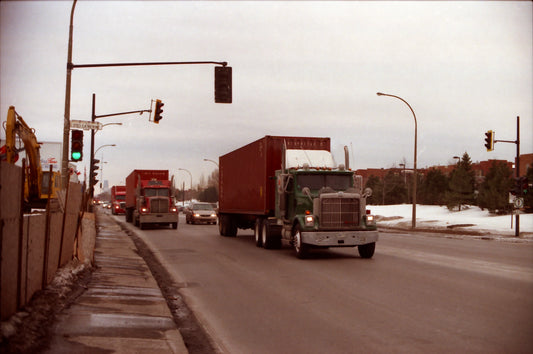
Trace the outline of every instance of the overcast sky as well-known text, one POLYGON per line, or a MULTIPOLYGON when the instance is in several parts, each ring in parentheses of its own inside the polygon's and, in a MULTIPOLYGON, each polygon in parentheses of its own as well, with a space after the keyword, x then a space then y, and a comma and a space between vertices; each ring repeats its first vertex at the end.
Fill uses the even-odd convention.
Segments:
MULTIPOLYGON (((409 168, 413 165, 414 119, 410 109, 399 99, 376 96, 378 91, 403 97, 413 108, 418 119, 418 168, 453 163, 453 157, 467 152, 474 162, 490 159, 514 160, 516 145, 497 142, 494 152, 485 152, 484 131, 495 130, 497 139, 516 140, 516 117, 521 116, 521 153, 533 153, 533 73, 532 2, 327 2, 117 1, 81 1, 77 3, 74 17, 73 60, 74 64, 171 61, 226 61, 233 69, 233 104, 214 104, 214 65, 202 65, 73 69, 71 119, 90 120, 92 94, 96 93, 96 115, 150 108, 151 99, 161 99, 165 105, 160 125, 148 121, 148 114, 101 118, 100 123, 122 122, 122 126, 109 125, 96 134, 96 145, 117 144, 100 150, 96 157, 105 161, 103 175, 110 185, 123 183, 132 169, 169 169, 179 183, 190 183, 189 175, 178 168, 190 170, 195 184, 217 167, 203 158, 218 161, 219 156, 266 135, 330 136, 335 159, 342 163, 342 147, 347 144, 352 152, 352 168, 386 168, 399 165, 405 159, 409 168)), ((35 131, 39 141, 62 141, 68 36, 71 1, 1 1, 0 6, 0 97, 1 118, 4 122, 10 104, 35 131)), ((84 160, 77 165, 81 173, 88 164, 90 139, 86 130, 84 160)))

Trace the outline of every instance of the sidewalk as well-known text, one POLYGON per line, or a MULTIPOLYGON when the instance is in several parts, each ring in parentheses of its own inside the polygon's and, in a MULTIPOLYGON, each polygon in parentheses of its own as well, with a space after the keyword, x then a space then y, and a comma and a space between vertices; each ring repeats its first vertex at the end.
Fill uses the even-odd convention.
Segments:
POLYGON ((133 241, 109 216, 101 212, 97 212, 97 231, 95 251, 95 264, 96 268, 88 285, 88 289, 68 308, 64 309, 58 316, 58 321, 52 330, 53 336, 50 340, 50 349, 45 353, 85 353, 106 352, 129 353, 188 353, 181 335, 176 326, 163 295, 145 262, 137 253, 133 241))

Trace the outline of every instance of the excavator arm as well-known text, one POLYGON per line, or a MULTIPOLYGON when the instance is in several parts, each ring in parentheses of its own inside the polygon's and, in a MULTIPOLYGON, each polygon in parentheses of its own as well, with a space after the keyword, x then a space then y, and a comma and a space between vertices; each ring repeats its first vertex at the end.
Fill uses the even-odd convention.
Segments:
POLYGON ((14 106, 9 106, 5 128, 6 132, 6 161, 13 164, 16 162, 17 147, 16 149, 16 138, 18 136, 22 140, 28 161, 28 172, 27 176, 28 196, 29 201, 41 199, 41 185, 42 171, 40 157, 40 144, 38 143, 33 129, 28 126, 21 116, 16 113, 14 106))

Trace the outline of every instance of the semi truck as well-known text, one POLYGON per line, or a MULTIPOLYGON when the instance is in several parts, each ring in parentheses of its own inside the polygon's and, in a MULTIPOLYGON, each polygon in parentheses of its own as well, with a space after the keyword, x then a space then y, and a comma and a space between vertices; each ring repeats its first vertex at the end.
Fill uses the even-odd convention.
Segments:
POLYGON ((169 225, 174 229, 178 227, 179 214, 174 202, 174 192, 173 181, 169 180, 169 174, 168 170, 147 170, 135 169, 126 177, 126 221, 134 223, 134 225, 144 229, 148 224, 169 225))
POLYGON ((357 247, 361 258, 370 258, 374 255, 375 247, 379 235, 374 217, 366 207, 366 200, 373 192, 368 188, 363 191, 362 178, 349 169, 349 159, 348 150, 345 146, 345 164, 336 165, 330 150, 330 138, 320 137, 267 136, 219 157, 219 232, 221 236, 235 237, 238 229, 253 229, 256 246, 269 249, 281 247, 283 241, 293 246, 298 258, 306 258, 312 248, 347 247, 357 247))
POLYGON ((113 215, 125 214, 125 206, 126 186, 112 186, 111 191, 111 210, 113 215))

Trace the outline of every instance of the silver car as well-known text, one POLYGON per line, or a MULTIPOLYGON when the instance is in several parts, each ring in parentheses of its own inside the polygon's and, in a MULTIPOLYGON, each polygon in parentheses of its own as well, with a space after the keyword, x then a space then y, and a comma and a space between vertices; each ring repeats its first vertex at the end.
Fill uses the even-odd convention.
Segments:
POLYGON ((197 202, 192 204, 185 210, 186 218, 186 222, 193 224, 200 223, 217 224, 217 216, 215 211, 210 203, 197 202))

